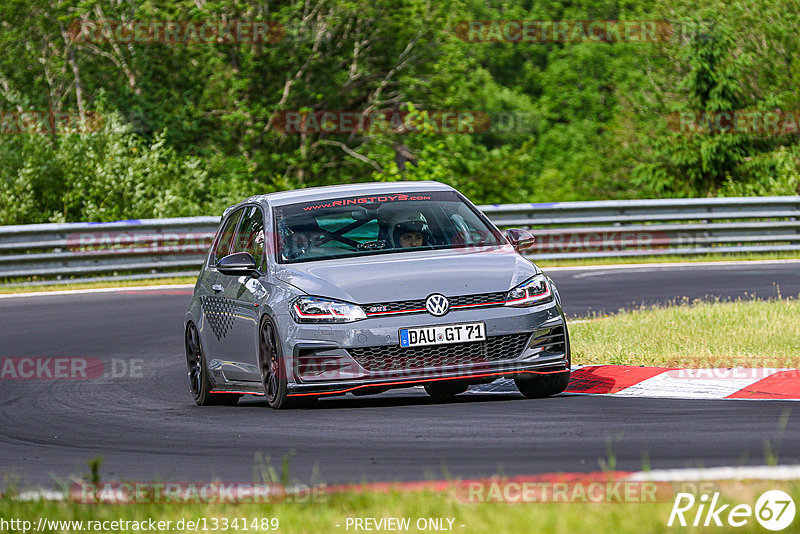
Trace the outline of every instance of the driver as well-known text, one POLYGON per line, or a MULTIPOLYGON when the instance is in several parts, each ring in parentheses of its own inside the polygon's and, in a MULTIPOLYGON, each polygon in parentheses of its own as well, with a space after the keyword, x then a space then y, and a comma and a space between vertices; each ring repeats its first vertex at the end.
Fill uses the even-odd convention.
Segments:
POLYGON ((398 248, 412 248, 424 246, 428 240, 429 242, 430 232, 425 218, 420 212, 406 211, 399 213, 391 219, 389 226, 390 233, 394 246, 398 248))
POLYGON ((401 248, 410 248, 421 247, 423 243, 423 233, 412 230, 401 230, 398 237, 399 244, 401 248))

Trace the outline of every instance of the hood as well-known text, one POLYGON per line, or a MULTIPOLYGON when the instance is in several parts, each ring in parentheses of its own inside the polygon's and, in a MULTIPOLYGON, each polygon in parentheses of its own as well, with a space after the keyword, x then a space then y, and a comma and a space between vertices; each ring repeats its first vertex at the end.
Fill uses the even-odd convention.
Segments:
POLYGON ((361 304, 425 298, 432 293, 441 293, 447 296, 454 296, 507 291, 540 271, 530 262, 524 259, 509 246, 481 252, 466 252, 460 249, 371 255, 364 257, 317 261, 277 266, 275 277, 300 289, 308 294, 348 301, 361 304))

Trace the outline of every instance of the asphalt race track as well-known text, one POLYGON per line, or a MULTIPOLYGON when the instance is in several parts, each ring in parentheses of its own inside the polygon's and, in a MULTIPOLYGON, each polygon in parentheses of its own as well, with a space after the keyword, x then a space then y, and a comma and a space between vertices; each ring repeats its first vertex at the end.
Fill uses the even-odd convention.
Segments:
MULTIPOLYGON (((140 361, 142 376, 109 377, 86 380, 0 380, 0 473, 17 476, 25 484, 53 488, 54 482, 87 472, 86 460, 103 455, 103 480, 250 481, 263 465, 254 461, 258 452, 279 469, 281 458, 293 450, 289 473, 296 481, 329 483, 530 474, 559 471, 598 471, 600 460, 616 460, 617 470, 765 464, 765 440, 771 440, 781 463, 800 463, 800 403, 772 401, 708 401, 623 398, 571 395, 532 401, 517 395, 467 394, 449 403, 434 403, 420 389, 398 390, 375 397, 343 397, 321 401, 317 408, 275 412, 254 398, 234 407, 196 407, 188 394, 181 323, 190 295, 185 289, 0 299, 0 357, 85 357, 102 359, 104 368, 124 374, 123 364, 140 361), (787 428, 779 433, 779 419, 786 409, 792 410, 787 428)), ((800 295, 800 262, 735 266, 565 270, 552 271, 571 316, 681 298, 774 296, 778 286, 783 297, 800 295)))

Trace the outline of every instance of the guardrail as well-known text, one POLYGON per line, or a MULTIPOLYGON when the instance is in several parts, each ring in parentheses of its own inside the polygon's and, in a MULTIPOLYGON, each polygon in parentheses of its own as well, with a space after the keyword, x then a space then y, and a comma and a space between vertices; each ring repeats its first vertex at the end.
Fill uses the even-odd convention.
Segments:
POLYGON ((120 272, 142 272, 139 278, 149 275, 156 277, 178 269, 191 269, 192 274, 197 272, 214 237, 220 217, 194 217, 186 218, 137 220, 108 223, 76 223, 0 226, 0 278, 81 276, 120 272))
MULTIPOLYGON (((500 228, 523 227, 530 229, 538 239, 527 254, 534 259, 592 258, 624 256, 692 255, 714 253, 779 252, 800 251, 800 197, 762 197, 571 202, 480 206, 500 228)), ((0 278, 87 276, 105 273, 137 273, 137 278, 196 273, 216 232, 219 217, 136 220, 107 223, 79 223, 0 226, 0 278)))
POLYGON ((534 259, 594 258, 627 256, 694 255, 721 253, 782 252, 800 251, 800 196, 783 197, 744 197, 607 201, 481 206, 482 210, 500 227, 522 226, 532 229, 538 240, 528 253, 534 259))

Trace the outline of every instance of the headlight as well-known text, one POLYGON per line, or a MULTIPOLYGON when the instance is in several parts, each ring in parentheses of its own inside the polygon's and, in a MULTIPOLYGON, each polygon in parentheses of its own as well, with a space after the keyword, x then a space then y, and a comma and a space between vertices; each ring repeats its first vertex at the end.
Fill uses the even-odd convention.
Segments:
POLYGON ((292 315, 297 322, 304 323, 344 323, 356 321, 366 318, 366 315, 360 306, 350 303, 317 297, 303 296, 295 300, 291 306, 292 315))
POLYGON ((508 292, 506 300, 505 306, 526 307, 551 301, 553 297, 552 291, 549 282, 544 274, 538 274, 508 292))

